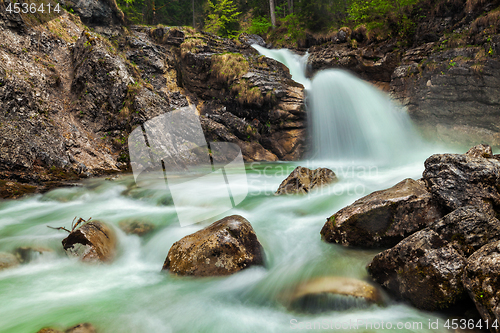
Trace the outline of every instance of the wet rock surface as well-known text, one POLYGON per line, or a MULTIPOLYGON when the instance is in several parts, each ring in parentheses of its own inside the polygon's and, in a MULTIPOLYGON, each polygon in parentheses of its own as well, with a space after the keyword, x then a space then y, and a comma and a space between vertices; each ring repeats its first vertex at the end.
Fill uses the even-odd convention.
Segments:
POLYGON ((442 239, 449 243, 464 256, 468 257, 484 245, 500 239, 500 221, 480 208, 475 206, 464 206, 448 214, 438 221, 430 226, 429 228, 439 234, 442 239))
POLYGON ((337 178, 335 174, 332 170, 325 168, 318 168, 313 170, 299 166, 281 183, 275 194, 277 195, 292 194, 306 194, 312 191, 317 190, 321 187, 335 182, 337 178))
MULTIPOLYGON (((474 302, 483 319, 492 322, 500 320, 500 299, 499 295, 500 285, 500 241, 495 241, 484 246, 468 258, 463 278, 465 287, 470 297, 474 302)), ((498 328, 491 328, 491 332, 499 332, 498 328)))
POLYGON ((199 231, 183 238, 174 244, 169 251, 162 269, 177 275, 201 276, 218 276, 229 275, 251 266, 264 264, 264 251, 256 236, 252 227, 248 221, 242 217, 237 215, 233 215, 222 219, 199 231))
POLYGON ((397 297, 409 301, 418 308, 433 311, 447 308, 462 300, 466 294, 462 284, 462 275, 466 262, 465 258, 450 245, 443 241, 435 231, 429 229, 425 229, 408 237, 392 248, 377 255, 368 266, 368 271, 375 281, 379 283, 397 297))
POLYGON ((475 157, 492 158, 493 156, 492 150, 491 146, 485 144, 481 144, 476 146, 475 146, 468 150, 466 153, 467 156, 475 157))
POLYGON ((299 285, 293 292, 287 302, 287 306, 293 310, 317 313, 327 311, 339 311, 357 308, 365 308, 373 304, 382 304, 383 300, 382 295, 378 289, 369 283, 357 279, 342 277, 322 277, 307 281, 299 285))
POLYGON ((374 192, 358 200, 351 205, 342 209, 328 219, 321 231, 322 238, 328 242, 333 242, 351 246, 376 247, 393 246, 407 236, 427 226, 442 216, 440 209, 422 182, 410 179, 406 179, 389 189, 374 192))
POLYGON ((485 213, 478 207, 469 206, 459 208, 428 227, 406 238, 395 246, 377 255, 368 266, 368 270, 372 277, 385 288, 398 297, 409 301, 418 308, 429 310, 437 310, 455 306, 465 298, 462 276, 469 256, 485 245, 500 239, 500 221, 492 216, 485 213))
POLYGON ((76 257, 85 262, 109 262, 113 260, 116 254, 117 246, 116 236, 113 230, 104 223, 97 221, 91 221, 86 223, 72 232, 62 242, 64 249, 69 256, 76 257))
POLYGON ((423 178, 429 190, 442 206, 451 211, 463 206, 472 205, 483 207, 487 210, 499 209, 500 205, 500 164, 498 160, 489 158, 477 157, 473 157, 461 154, 439 154, 430 156, 425 162, 425 170, 423 174, 423 178))

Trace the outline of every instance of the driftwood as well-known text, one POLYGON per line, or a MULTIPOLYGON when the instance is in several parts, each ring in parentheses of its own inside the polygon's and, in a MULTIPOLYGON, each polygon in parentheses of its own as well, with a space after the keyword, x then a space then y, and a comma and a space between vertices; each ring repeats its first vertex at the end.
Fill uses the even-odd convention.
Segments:
POLYGON ((96 261, 105 262, 110 262, 115 258, 117 243, 115 234, 112 228, 100 221, 91 221, 90 217, 87 221, 80 217, 75 224, 76 216, 71 225, 71 231, 63 227, 56 228, 50 227, 51 229, 62 230, 69 232, 69 235, 62 242, 64 249, 69 256, 77 257, 86 262, 92 262, 96 261))

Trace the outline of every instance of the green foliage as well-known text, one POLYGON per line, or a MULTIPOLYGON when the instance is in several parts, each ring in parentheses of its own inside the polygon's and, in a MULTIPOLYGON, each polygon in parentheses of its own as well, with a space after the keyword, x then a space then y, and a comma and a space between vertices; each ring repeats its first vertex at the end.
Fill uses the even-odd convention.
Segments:
POLYGON ((242 13, 237 11, 237 7, 232 0, 220 0, 214 4, 211 0, 208 0, 208 4, 210 9, 210 12, 205 22, 205 30, 223 37, 231 38, 235 38, 238 34, 237 30, 238 26, 238 16, 242 13))
POLYGON ((372 36, 375 34, 377 39, 384 39, 388 37, 401 37, 404 44, 410 44, 413 38, 416 24, 413 20, 408 17, 412 7, 420 2, 420 0, 354 0, 351 4, 348 10, 348 19, 355 24, 365 23, 372 36))
POLYGON ((117 4, 124 14, 128 22, 135 24, 144 24, 143 18, 142 11, 144 4, 144 0, 117 0, 117 4))
POLYGON ((283 20, 283 24, 287 29, 289 35, 290 35, 291 39, 296 41, 300 38, 304 38, 305 36, 305 29, 299 16, 295 14, 288 14, 283 20))
POLYGON ((258 18, 253 18, 252 21, 251 25, 248 31, 249 33, 254 34, 263 35, 267 33, 270 27, 271 29, 272 25, 270 21, 267 17, 256 17, 258 18))
POLYGON ((386 17, 390 14, 392 14, 400 18, 404 15, 404 9, 417 3, 420 0, 354 0, 350 6, 348 11, 350 19, 357 23, 361 23, 386 17))
POLYGON ((297 14, 289 14, 283 19, 281 19, 279 29, 273 30, 269 36, 269 40, 277 47, 292 47, 296 46, 299 40, 305 38, 305 27, 303 22, 297 14))

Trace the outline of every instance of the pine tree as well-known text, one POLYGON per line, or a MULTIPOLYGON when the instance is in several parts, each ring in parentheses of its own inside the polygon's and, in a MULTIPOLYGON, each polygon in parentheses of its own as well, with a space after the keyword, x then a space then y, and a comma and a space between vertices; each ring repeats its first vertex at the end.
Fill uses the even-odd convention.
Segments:
POLYGON ((209 32, 214 33, 223 37, 233 38, 236 37, 238 24, 238 17, 242 12, 237 12, 237 8, 232 0, 221 0, 215 4, 210 0, 208 2, 210 12, 205 22, 205 30, 209 32))

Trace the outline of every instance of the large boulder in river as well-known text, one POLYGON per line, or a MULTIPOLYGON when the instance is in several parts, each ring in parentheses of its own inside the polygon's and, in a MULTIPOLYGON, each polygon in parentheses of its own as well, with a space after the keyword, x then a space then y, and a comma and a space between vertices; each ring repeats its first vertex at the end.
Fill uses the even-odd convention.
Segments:
POLYGON ((500 239, 500 221, 476 207, 468 206, 456 210, 430 226, 408 237, 392 248, 376 255, 368 267, 368 271, 375 280, 398 297, 409 301, 418 308, 430 311, 451 307, 464 297, 465 293, 462 281, 462 277, 466 262, 466 258, 487 243, 500 239))
POLYGON ((373 304, 383 304, 382 295, 378 289, 372 285, 366 282, 352 278, 342 277, 320 277, 305 282, 299 285, 292 293, 287 301, 288 307, 294 310, 299 311, 314 313, 326 311, 339 311, 354 308, 364 308, 373 304))
POLYGON ((173 244, 169 251, 163 266, 163 270, 168 270, 172 273, 179 275, 204 276, 218 276, 229 275, 251 266, 264 264, 264 251, 256 236, 251 224, 244 218, 238 215, 233 215, 222 219, 199 231, 185 237, 173 244))
POLYGON ((322 237, 325 241, 339 243, 343 245, 350 245, 368 247, 382 247, 393 246, 407 236, 429 225, 442 216, 441 212, 431 195, 426 189, 422 182, 410 179, 406 179, 391 188, 374 192, 356 201, 351 205, 340 210, 329 218, 321 231, 322 237))
POLYGON ((448 308, 464 298, 465 294, 462 282, 462 274, 466 263, 465 259, 451 244, 447 244, 436 232, 430 229, 424 229, 410 236, 392 248, 376 255, 368 267, 368 271, 374 279, 398 298, 410 301, 416 308, 432 311, 448 308))
POLYGON ((15 267, 19 265, 20 263, 16 256, 12 254, 4 252, 0 252, 0 272, 4 269, 15 267))
MULTIPOLYGON (((464 285, 475 304, 483 319, 488 321, 491 325, 496 319, 497 323, 500 321, 500 241, 488 243, 468 258, 463 278, 464 285)), ((492 332, 500 332, 497 325, 496 329, 491 329, 492 332)))
MULTIPOLYGON (((498 209, 500 206, 500 161, 494 158, 474 157, 479 152, 474 148, 475 152, 470 151, 469 155, 463 154, 439 154, 433 155, 425 161, 425 170, 423 173, 423 178, 428 188, 442 206, 451 211, 463 206, 472 205, 483 207, 485 210, 498 209)), ((489 156, 489 151, 483 153, 489 156)))
POLYGON ((500 240, 500 221, 496 218, 483 212, 481 208, 474 206, 466 206, 458 209, 447 215, 429 227, 441 236, 441 238, 450 243, 462 254, 466 257, 468 257, 483 246, 488 243, 495 241, 500 240))
POLYGON ((64 248, 67 254, 71 256, 78 257, 83 261, 88 262, 93 262, 97 261, 104 262, 108 262, 113 260, 116 254, 117 240, 114 232, 110 227, 103 223, 98 221, 91 221, 78 228, 69 234, 62 242, 64 248))
POLYGON ((304 194, 308 193, 315 189, 317 189, 322 186, 330 184, 338 179, 332 170, 325 168, 318 168, 314 170, 298 166, 280 185, 275 194, 277 195, 288 194, 298 194, 296 193, 304 194))

